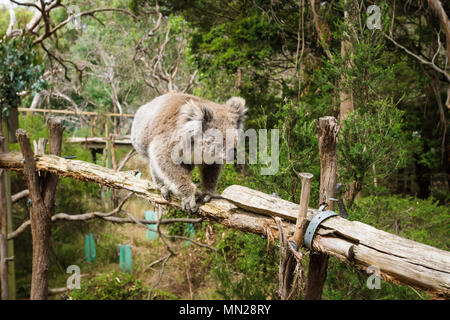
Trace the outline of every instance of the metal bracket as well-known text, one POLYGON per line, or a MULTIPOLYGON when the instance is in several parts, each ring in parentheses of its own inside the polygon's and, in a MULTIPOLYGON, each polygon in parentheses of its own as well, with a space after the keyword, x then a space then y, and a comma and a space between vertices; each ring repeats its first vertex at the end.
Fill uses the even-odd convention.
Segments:
POLYGON ((312 241, 316 231, 320 224, 325 220, 333 216, 338 216, 339 214, 335 212, 330 210, 326 210, 315 215, 309 224, 305 233, 304 239, 304 243, 307 248, 311 250, 312 250, 312 241))

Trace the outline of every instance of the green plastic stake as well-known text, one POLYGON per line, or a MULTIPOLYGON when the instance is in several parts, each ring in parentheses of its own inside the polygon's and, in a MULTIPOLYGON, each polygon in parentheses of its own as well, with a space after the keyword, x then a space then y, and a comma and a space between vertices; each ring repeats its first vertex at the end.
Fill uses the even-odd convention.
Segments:
POLYGON ((96 259, 96 252, 94 236, 92 233, 85 235, 85 251, 86 261, 89 263, 94 263, 96 259))
POLYGON ((90 243, 91 257, 93 264, 96 260, 96 248, 95 243, 94 236, 91 232, 90 237, 90 243))
POLYGON ((131 273, 132 271, 132 260, 131 247, 128 243, 128 245, 120 245, 120 268, 122 271, 131 273))
MULTIPOLYGON (((185 223, 185 236, 190 239, 194 239, 195 234, 194 225, 191 223, 185 223)), ((185 245, 190 245, 191 243, 191 241, 187 240, 185 241, 185 245)))
POLYGON ((85 237, 85 254, 86 260, 89 264, 91 262, 90 251, 90 239, 89 234, 86 234, 85 237))
MULTIPOLYGON (((147 230, 147 239, 150 240, 154 240, 158 239, 158 235, 156 227, 156 225, 154 225, 148 224, 147 227, 148 227, 152 230, 147 230)), ((158 219, 157 217, 157 213, 154 211, 147 210, 149 211, 145 211, 145 219, 150 221, 152 220, 154 221, 158 219)))

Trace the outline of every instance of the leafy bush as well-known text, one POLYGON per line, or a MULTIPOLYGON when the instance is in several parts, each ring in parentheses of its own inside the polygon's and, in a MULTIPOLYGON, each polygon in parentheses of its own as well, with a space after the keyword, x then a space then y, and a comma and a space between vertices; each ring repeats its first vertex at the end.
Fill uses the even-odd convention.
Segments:
POLYGON ((273 299, 277 283, 278 266, 277 265, 278 259, 277 255, 278 251, 274 246, 267 245, 267 241, 261 237, 253 234, 248 234, 237 231, 230 231, 223 234, 223 237, 218 246, 220 253, 213 253, 207 263, 214 266, 211 271, 213 276, 217 281, 217 293, 225 299, 248 299, 252 300, 259 299, 273 299))
POLYGON ((405 163, 405 159, 406 147, 408 144, 402 131, 402 112, 395 108, 391 102, 386 101, 376 103, 366 106, 376 110, 374 113, 357 110, 347 116, 341 125, 338 148, 339 152, 339 166, 340 170, 339 175, 342 182, 352 183, 356 183, 356 189, 350 197, 350 203, 352 203, 357 193, 361 191, 366 179, 369 174, 375 175, 379 180, 387 177, 405 163), (376 173, 371 171, 376 169, 376 173))
MULTIPOLYGON (((314 120, 310 108, 306 105, 297 103, 290 100, 286 100, 277 106, 277 110, 271 114, 267 115, 262 115, 259 119, 249 123, 252 127, 272 129, 279 129, 279 171, 273 175, 261 175, 261 164, 255 165, 250 165, 249 170, 252 178, 248 181, 245 181, 245 185, 270 194, 274 193, 278 194, 281 198, 295 202, 299 202, 299 178, 297 173, 302 172, 310 172, 314 174, 311 191, 312 191, 310 204, 318 202, 318 186, 320 174, 320 169, 318 149, 318 145, 314 120)), ((268 138, 268 155, 273 151, 269 136, 268 138)))
POLYGON ((113 272, 100 275, 89 280, 82 279, 81 284, 81 289, 77 290, 72 290, 69 295, 70 299, 81 300, 138 300, 147 298, 148 290, 141 280, 135 278, 134 274, 122 273, 114 270, 113 272))
POLYGON ((39 91, 46 86, 45 80, 39 79, 43 69, 39 62, 41 62, 36 50, 33 50, 33 42, 31 38, 21 36, 12 38, 4 37, 0 41, 0 104, 3 106, 1 111, 6 117, 10 115, 11 109, 16 108, 20 105, 20 97, 17 93, 30 89, 39 91))
POLYGON ((450 249, 450 240, 448 236, 449 230, 449 220, 450 210, 448 206, 440 206, 434 198, 420 199, 412 197, 402 197, 398 195, 391 196, 374 196, 361 198, 356 200, 354 206, 349 213, 350 220, 357 220, 409 239, 446 250, 450 249))

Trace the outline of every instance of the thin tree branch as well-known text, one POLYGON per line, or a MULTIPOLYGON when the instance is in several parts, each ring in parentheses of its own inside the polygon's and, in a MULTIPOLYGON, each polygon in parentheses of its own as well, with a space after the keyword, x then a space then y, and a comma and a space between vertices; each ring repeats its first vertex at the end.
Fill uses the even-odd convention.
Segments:
POLYGON ((411 51, 396 41, 390 36, 384 33, 383 34, 384 36, 391 41, 394 45, 403 50, 410 55, 416 59, 421 63, 428 66, 432 67, 435 70, 443 75, 447 80, 450 84, 450 74, 432 62, 426 60, 411 51))
POLYGON ((21 191, 11 196, 12 200, 12 203, 14 203, 29 195, 29 190, 27 189, 22 191, 21 191))
MULTIPOLYGON (((34 45, 41 43, 47 38, 51 36, 57 32, 58 30, 62 28, 73 20, 73 19, 81 17, 87 15, 91 15, 91 16, 96 13, 103 12, 119 12, 127 14, 131 16, 136 20, 137 18, 134 14, 129 11, 129 10, 121 8, 100 8, 98 9, 94 9, 76 14, 68 18, 60 23, 52 29, 51 30, 49 29, 44 33, 36 39, 33 42, 34 45)), ((46 16, 47 15, 44 15, 44 20, 46 16)))

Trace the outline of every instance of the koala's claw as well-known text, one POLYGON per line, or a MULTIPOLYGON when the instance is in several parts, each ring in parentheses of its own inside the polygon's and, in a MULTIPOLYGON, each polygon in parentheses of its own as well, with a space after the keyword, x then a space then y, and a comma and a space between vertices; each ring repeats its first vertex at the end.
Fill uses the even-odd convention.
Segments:
POLYGON ((161 194, 163 198, 167 201, 170 201, 171 197, 171 191, 164 187, 162 188, 161 189, 161 194))
POLYGON ((198 210, 198 206, 195 200, 195 196, 191 196, 193 197, 187 197, 182 199, 182 204, 181 202, 182 210, 188 211, 190 213, 196 213, 198 210))
POLYGON ((197 199, 197 203, 199 203, 203 204, 209 202, 215 195, 216 194, 207 193, 203 193, 199 195, 197 199))
POLYGON ((206 203, 210 201, 214 198, 220 197, 217 193, 213 192, 203 192, 202 194, 198 196, 197 201, 199 203, 206 203))

